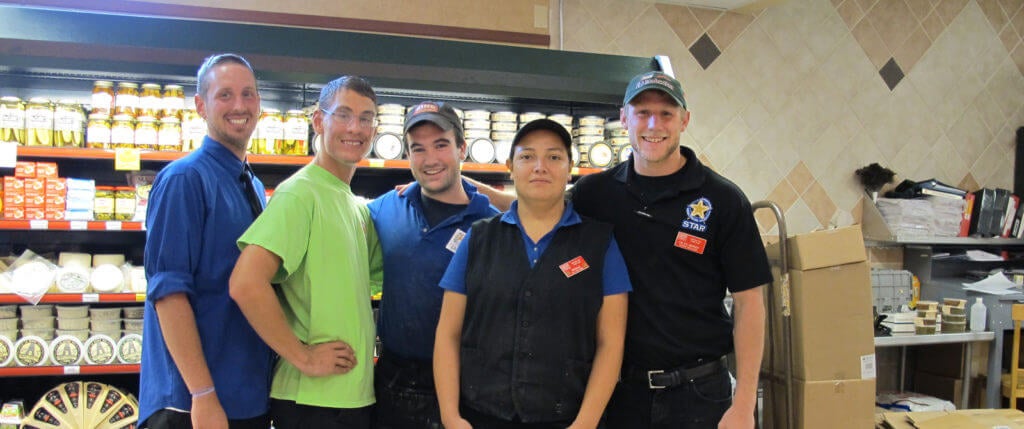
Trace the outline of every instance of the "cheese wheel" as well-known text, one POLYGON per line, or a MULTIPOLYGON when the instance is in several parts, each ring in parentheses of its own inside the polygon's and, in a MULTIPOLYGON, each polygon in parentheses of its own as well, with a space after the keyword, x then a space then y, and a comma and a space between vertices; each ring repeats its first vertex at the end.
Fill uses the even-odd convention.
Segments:
POLYGON ((144 267, 132 267, 129 276, 129 287, 132 292, 139 293, 146 293, 148 285, 144 267))
POLYGON ((56 277, 56 285, 59 292, 64 293, 83 293, 88 292, 90 284, 90 274, 88 270, 88 265, 83 265, 71 264, 58 269, 56 277))
POLYGON ((9 338, 0 336, 0 367, 5 367, 10 366, 14 359, 14 352, 15 350, 13 342, 9 338))
POLYGON ((118 341, 117 346, 117 355, 119 362, 127 364, 135 364, 141 362, 142 344, 142 336, 137 334, 127 334, 118 341))
POLYGON ((94 290, 101 293, 113 293, 121 291, 125 281, 124 274, 121 269, 114 265, 110 264, 106 264, 95 267, 90 278, 90 282, 94 290))
POLYGON ((49 342, 37 336, 25 336, 17 341, 14 346, 16 363, 20 366, 40 366, 48 363, 49 342))
POLYGON ((49 349, 50 360, 56 365, 61 366, 66 366, 77 365, 83 360, 84 354, 84 347, 81 341, 70 335, 61 335, 51 341, 49 349))
POLYGON ((38 296, 45 293, 53 282, 55 276, 55 272, 50 265, 40 261, 33 261, 22 265, 15 269, 12 278, 13 281, 12 288, 14 292, 20 295, 38 296))
POLYGON ((85 360, 88 364, 97 365, 103 365, 112 363, 116 358, 117 342, 109 336, 101 335, 93 335, 84 343, 85 360))

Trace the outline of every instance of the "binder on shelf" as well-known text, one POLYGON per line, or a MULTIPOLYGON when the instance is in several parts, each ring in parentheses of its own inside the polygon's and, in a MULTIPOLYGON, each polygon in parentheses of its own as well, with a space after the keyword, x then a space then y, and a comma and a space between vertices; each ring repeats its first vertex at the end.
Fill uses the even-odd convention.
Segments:
POLYGON ((960 226, 959 237, 967 237, 970 233, 972 222, 972 215, 975 199, 975 194, 971 193, 965 196, 965 206, 960 226))
MULTIPOLYGON (((998 208, 997 193, 995 189, 984 188, 974 192, 975 197, 970 226, 969 235, 979 237, 990 237, 998 235, 996 226, 1002 218, 1000 215, 1001 210, 998 208)), ((1005 209, 1006 200, 1003 200, 1001 208, 1005 209)))
POLYGON ((928 180, 917 182, 916 186, 920 189, 923 194, 937 196, 952 198, 964 198, 968 193, 964 190, 947 185, 933 178, 928 180))
POLYGON ((1020 200, 1018 196, 1010 194, 1008 197, 1003 220, 1002 223, 1002 230, 1001 237, 1010 237, 1013 225, 1014 217, 1016 215, 1018 206, 1020 200))
POLYGON ((1013 219, 1013 224, 1010 236, 1013 238, 1021 238, 1021 235, 1024 234, 1024 229, 1021 228, 1022 219, 1022 215, 1024 215, 1024 205, 1020 204, 1018 199, 1018 204, 1013 219))

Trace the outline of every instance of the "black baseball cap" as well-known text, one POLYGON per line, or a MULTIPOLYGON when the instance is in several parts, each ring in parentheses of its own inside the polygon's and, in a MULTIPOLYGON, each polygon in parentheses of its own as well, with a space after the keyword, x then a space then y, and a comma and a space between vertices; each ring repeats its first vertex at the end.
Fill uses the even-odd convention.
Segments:
POLYGON ((463 127, 462 122, 458 117, 453 107, 443 102, 426 101, 409 108, 407 112, 405 121, 404 132, 408 133, 411 128, 425 121, 435 124, 443 130, 448 131, 455 129, 461 134, 463 127))
POLYGON ((508 159, 513 159, 514 150, 524 137, 535 131, 542 130, 547 130, 556 134, 562 141, 568 154, 571 162, 572 160, 572 137, 566 128, 561 124, 552 120, 544 118, 532 121, 521 127, 517 132, 512 142, 508 159))
POLYGON ((647 90, 657 90, 665 93, 672 97, 681 108, 686 109, 687 106, 682 88, 678 80, 669 75, 659 71, 652 71, 639 74, 633 77, 626 89, 623 105, 629 104, 637 95, 647 90))

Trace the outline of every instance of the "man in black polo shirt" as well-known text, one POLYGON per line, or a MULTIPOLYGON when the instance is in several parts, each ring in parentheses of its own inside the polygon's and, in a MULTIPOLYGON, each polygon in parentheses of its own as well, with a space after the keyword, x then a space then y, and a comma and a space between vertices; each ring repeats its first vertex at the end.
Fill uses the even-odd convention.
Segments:
POLYGON ((690 117, 679 81, 662 72, 649 72, 634 77, 627 88, 620 117, 628 132, 633 152, 630 160, 602 173, 582 177, 573 189, 573 202, 581 214, 613 224, 615 236, 622 249, 634 287, 630 300, 623 373, 607 411, 608 428, 753 428, 758 375, 762 356, 765 313, 762 296, 763 286, 771 281, 770 269, 748 199, 736 185, 700 163, 692 150, 678 143, 690 117), (734 398, 723 356, 736 350, 737 380, 734 398), (733 318, 726 313, 722 302, 728 289, 734 300, 733 318))
MULTIPOLYGON (((749 201, 736 185, 700 163, 692 150, 678 143, 690 117, 679 81, 663 73, 651 71, 634 77, 627 88, 620 118, 629 135, 633 153, 630 160, 604 172, 581 178, 572 191, 572 201, 580 214, 612 224, 634 287, 630 300, 622 377, 607 409, 607 428, 753 428, 758 376, 762 357, 764 329, 763 285, 771 282, 771 274, 749 201), (735 350, 737 363, 737 381, 734 395, 723 357, 735 350), (733 318, 725 312, 723 301, 727 289, 734 298, 733 318)), ((507 209, 513 197, 482 186, 496 207, 507 209)))

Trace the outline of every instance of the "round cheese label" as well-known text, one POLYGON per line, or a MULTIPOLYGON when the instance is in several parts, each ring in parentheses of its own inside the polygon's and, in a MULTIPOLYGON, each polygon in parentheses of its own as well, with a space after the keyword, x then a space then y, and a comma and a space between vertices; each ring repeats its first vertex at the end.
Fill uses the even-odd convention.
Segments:
POLYGON ((63 293, 84 293, 89 285, 89 275, 87 270, 81 267, 73 266, 62 268, 58 271, 56 283, 59 290, 63 293))
POLYGON ((609 145, 603 142, 593 144, 589 151, 589 159, 593 167, 607 167, 614 161, 615 157, 614 153, 609 145))
POLYGON ((12 342, 9 338, 0 335, 0 367, 4 367, 9 366, 14 359, 14 346, 12 342))
POLYGON ((137 334, 127 334, 117 342, 117 356, 119 361, 123 363, 130 364, 138 363, 141 361, 142 347, 142 336, 137 334))
POLYGON ((469 150, 470 158, 473 162, 480 163, 490 163, 494 161, 495 153, 495 148, 492 142, 487 139, 479 139, 472 141, 469 145, 469 150))
POLYGON ((37 336, 26 336, 17 341, 14 346, 16 363, 20 366, 39 366, 48 363, 48 342, 37 336))
POLYGON ((83 359, 83 355, 84 345, 76 338, 69 335, 60 335, 51 342, 49 351, 50 358, 55 365, 64 366, 78 365, 83 359))
POLYGON ((403 148, 403 142, 400 136, 396 134, 387 133, 385 134, 379 134, 375 139, 373 146, 373 151, 378 158, 389 160, 396 160, 402 158, 403 148))
POLYGON ((629 158, 632 152, 632 147, 628 145, 620 148, 618 154, 618 162, 626 162, 629 158))
POLYGON ((94 335, 86 341, 84 346, 85 350, 85 359, 87 363, 95 365, 103 365, 112 363, 116 357, 117 343, 111 337, 103 335, 94 335))

